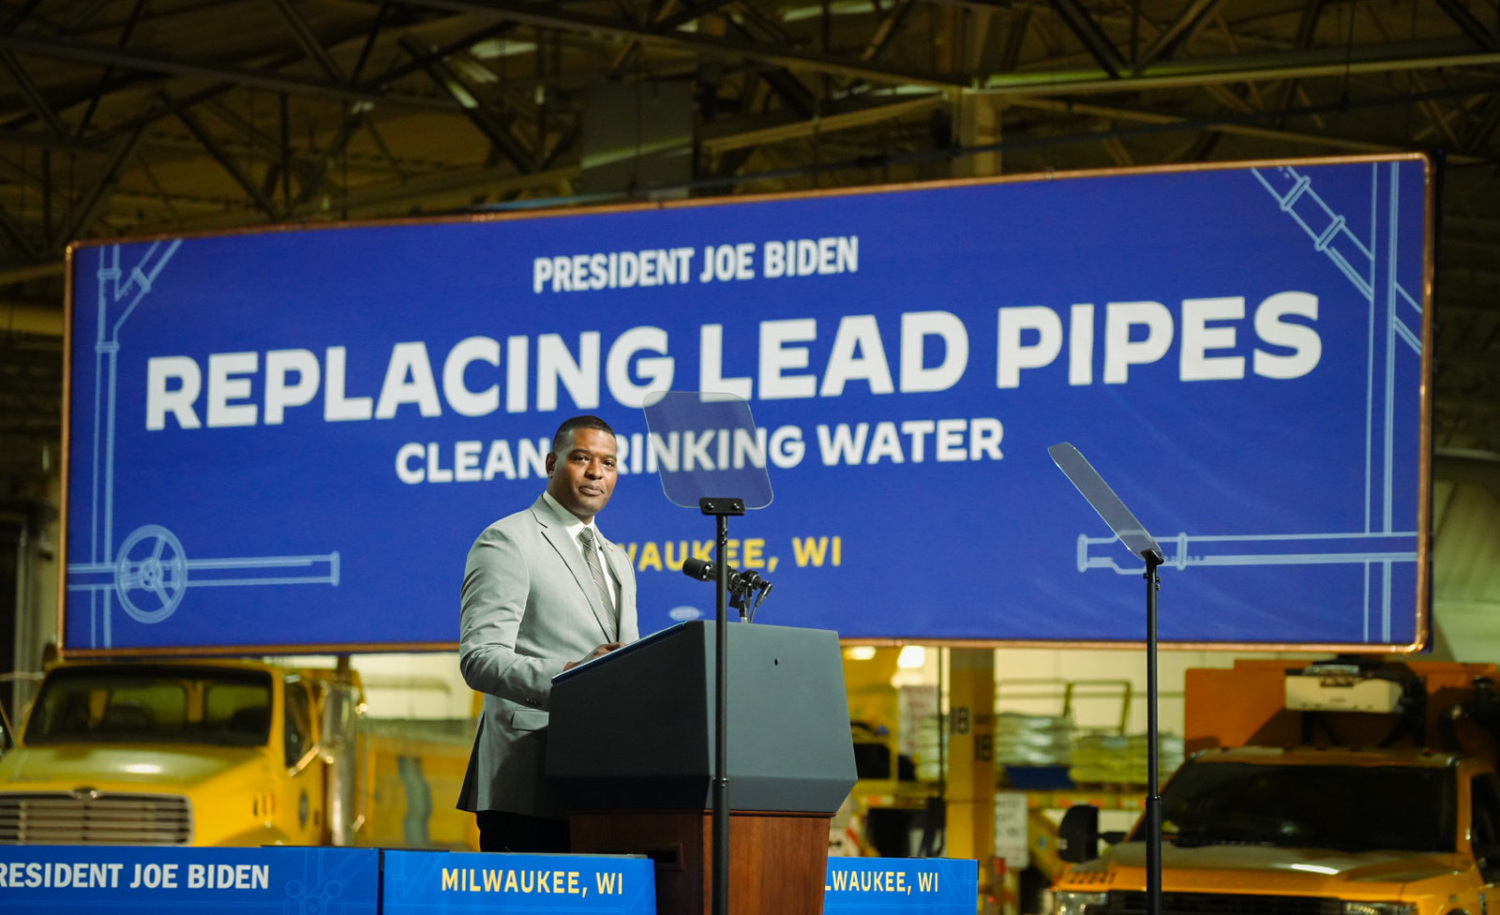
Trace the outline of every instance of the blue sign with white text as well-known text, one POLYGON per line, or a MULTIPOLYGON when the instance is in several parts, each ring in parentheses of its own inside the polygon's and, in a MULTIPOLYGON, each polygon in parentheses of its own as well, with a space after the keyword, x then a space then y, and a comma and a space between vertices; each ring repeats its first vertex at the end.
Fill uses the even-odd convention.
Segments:
POLYGON ((573 912, 594 915, 656 915, 654 863, 648 858, 619 856, 495 854, 446 852, 388 851, 384 853, 384 886, 382 912, 386 915, 420 915, 481 910, 488 912, 525 912, 531 915, 568 915, 573 912))
POLYGON ((977 861, 964 859, 941 859, 851 858, 833 857, 829 859, 824 908, 825 915, 854 915, 858 913, 937 913, 941 915, 972 915, 978 894, 977 861))
POLYGON ((845 638, 1061 642, 1142 640, 1141 568, 1050 461, 1048 446, 1073 442, 1161 543, 1165 556, 1159 623, 1164 642, 1402 648, 1421 642, 1427 572, 1425 426, 1430 330, 1430 163, 1406 156, 960 184, 526 217, 319 229, 80 246, 72 254, 65 648, 85 655, 183 648, 243 650, 453 647, 465 554, 486 524, 530 505, 545 487, 544 458, 556 425, 577 412, 600 414, 618 431, 620 478, 599 529, 628 552, 637 572, 641 633, 714 613, 713 588, 679 573, 685 558, 712 558, 714 522, 665 498, 655 473, 765 465, 775 501, 730 523, 731 563, 776 585, 757 620, 836 630, 845 638), (655 434, 641 408, 661 391, 721 391, 749 402, 757 429, 655 434))
POLYGON ((289 847, 267 848, 172 848, 129 846, 19 846, 0 850, 0 910, 58 915, 106 913, 113 915, 193 915, 213 911, 273 915, 314 912, 324 915, 378 915, 379 851, 372 849, 289 847))

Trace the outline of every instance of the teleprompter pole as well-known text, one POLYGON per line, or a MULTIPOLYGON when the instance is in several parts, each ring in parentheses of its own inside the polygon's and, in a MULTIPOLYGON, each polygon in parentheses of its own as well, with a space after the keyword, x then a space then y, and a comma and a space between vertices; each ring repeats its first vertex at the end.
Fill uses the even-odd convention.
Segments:
POLYGON ((1159 587, 1158 568, 1165 560, 1162 548, 1072 443, 1062 442, 1049 447, 1048 452, 1058 466, 1132 554, 1146 561, 1147 603, 1148 784, 1146 807, 1147 915, 1161 915, 1161 839, 1162 817, 1158 767, 1159 747, 1157 656, 1157 594, 1159 587))
POLYGON ((728 517, 745 514, 744 500, 728 498, 701 498, 699 507, 703 514, 714 516, 716 520, 715 566, 717 575, 716 594, 716 679, 715 732, 712 828, 713 859, 712 864, 712 915, 729 915, 729 855, 728 748, 727 732, 728 702, 727 688, 728 676, 727 648, 729 566, 726 557, 728 538, 728 517))
POLYGON ((1162 908, 1162 811, 1159 787, 1159 758, 1157 601, 1159 586, 1158 568, 1163 560, 1160 556, 1147 551, 1142 554, 1146 562, 1147 606, 1148 778, 1148 794, 1146 802, 1147 840, 1147 887, 1146 912, 1150 915, 1160 915, 1162 908))

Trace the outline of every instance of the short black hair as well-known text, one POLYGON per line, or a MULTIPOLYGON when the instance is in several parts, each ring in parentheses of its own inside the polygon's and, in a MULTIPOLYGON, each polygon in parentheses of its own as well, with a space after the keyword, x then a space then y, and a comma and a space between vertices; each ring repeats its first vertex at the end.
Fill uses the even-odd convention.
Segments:
POLYGON ((554 435, 552 442, 552 453, 561 455, 565 446, 571 442, 574 432, 578 429, 593 429, 607 433, 612 437, 616 437, 614 431, 605 420, 597 416, 589 415, 579 415, 564 421, 558 428, 554 435))

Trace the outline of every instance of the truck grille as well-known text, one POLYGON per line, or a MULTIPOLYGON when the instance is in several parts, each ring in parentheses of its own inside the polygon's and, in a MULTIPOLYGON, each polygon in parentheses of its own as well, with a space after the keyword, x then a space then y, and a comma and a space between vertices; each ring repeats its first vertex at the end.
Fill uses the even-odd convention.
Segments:
POLYGON ((0 793, 0 844, 111 844, 186 845, 192 841, 192 820, 190 804, 186 797, 173 795, 77 793, 18 793, 0 793))
MULTIPOLYGON (((1327 898, 1245 894, 1224 894, 1172 892, 1162 894, 1162 915, 1339 915, 1342 909, 1340 900, 1327 898)), ((1112 891, 1108 893, 1106 906, 1089 906, 1090 915, 1143 915, 1147 911, 1145 892, 1112 891)))

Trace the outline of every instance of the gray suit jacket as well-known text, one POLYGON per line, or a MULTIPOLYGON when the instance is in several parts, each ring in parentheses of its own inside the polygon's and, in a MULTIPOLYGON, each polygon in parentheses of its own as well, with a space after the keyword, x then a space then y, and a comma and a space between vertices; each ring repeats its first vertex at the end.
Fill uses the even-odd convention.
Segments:
POLYGON ((541 497, 529 508, 493 523, 479 536, 469 553, 462 590, 460 668, 469 687, 484 694, 483 709, 457 807, 470 811, 499 810, 536 816, 563 817, 566 812, 546 785, 545 761, 551 678, 602 643, 634 641, 638 636, 635 576, 624 549, 600 537, 610 576, 619 583, 620 620, 617 633, 611 611, 602 602, 582 554, 541 497))

